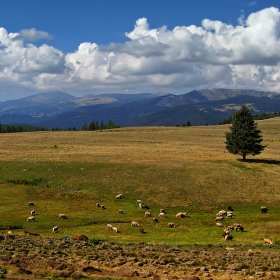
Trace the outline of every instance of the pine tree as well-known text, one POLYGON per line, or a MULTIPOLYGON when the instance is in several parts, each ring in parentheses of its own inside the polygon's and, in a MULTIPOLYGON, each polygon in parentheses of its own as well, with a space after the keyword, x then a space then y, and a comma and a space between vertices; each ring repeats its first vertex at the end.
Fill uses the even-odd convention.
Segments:
POLYGON ((88 130, 92 131, 96 130, 96 126, 94 121, 91 121, 88 127, 88 130))
POLYGON ((243 160, 246 160, 246 155, 250 154, 254 156, 259 154, 263 151, 266 146, 262 145, 262 138, 261 131, 257 129, 257 125, 254 120, 249 108, 246 106, 242 106, 241 109, 233 114, 232 122, 232 126, 229 127, 230 131, 225 134, 226 138, 226 148, 229 153, 242 155, 243 160))
POLYGON ((81 129, 83 131, 87 131, 88 129, 88 127, 86 123, 85 122, 81 129))

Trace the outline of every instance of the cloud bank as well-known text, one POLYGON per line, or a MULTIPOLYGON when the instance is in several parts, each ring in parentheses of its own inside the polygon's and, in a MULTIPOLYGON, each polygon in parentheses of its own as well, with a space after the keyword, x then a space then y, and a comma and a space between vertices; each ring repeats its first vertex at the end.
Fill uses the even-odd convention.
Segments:
POLYGON ((23 92, 37 92, 51 90, 60 90, 75 94, 113 92, 153 92, 157 91, 175 93, 184 93, 195 88, 246 88, 280 92, 280 14, 279 9, 272 7, 251 14, 246 18, 239 19, 236 26, 204 18, 200 26, 178 26, 171 30, 164 26, 151 30, 146 18, 141 18, 137 20, 133 30, 125 33, 127 41, 123 43, 100 46, 93 42, 84 42, 80 44, 75 52, 65 54, 49 45, 44 44, 38 47, 29 42, 37 40, 53 38, 47 32, 39 31, 35 29, 23 30, 17 33, 10 33, 4 28, 0 28, 0 99, 11 99, 13 94, 19 98, 23 92))

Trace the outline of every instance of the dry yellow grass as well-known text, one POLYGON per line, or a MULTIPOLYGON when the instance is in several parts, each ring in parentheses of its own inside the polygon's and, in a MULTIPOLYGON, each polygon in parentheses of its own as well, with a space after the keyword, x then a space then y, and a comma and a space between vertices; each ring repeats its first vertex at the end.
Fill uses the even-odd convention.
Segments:
MULTIPOLYGON (((275 118, 258 122, 258 127, 263 131, 264 144, 269 145, 262 154, 255 157, 247 157, 253 161, 245 162, 239 161, 240 156, 229 154, 225 148, 225 133, 228 129, 228 125, 220 126, 188 127, 183 128, 165 127, 125 128, 113 130, 89 132, 43 132, 8 134, 2 134, 0 138, 0 156, 2 161, 45 162, 58 162, 103 163, 133 166, 141 165, 145 167, 142 176, 148 178, 151 186, 161 188, 164 195, 171 186, 174 193, 183 189, 191 196, 191 202, 200 203, 202 199, 211 203, 226 203, 231 201, 256 202, 268 201, 274 203, 280 200, 280 191, 279 187, 280 179, 279 171, 280 153, 278 148, 280 135, 278 129, 280 122, 280 118, 275 118), (156 183, 157 178, 156 173, 158 173, 158 183, 156 183)), ((183 202, 175 199, 178 195, 174 195, 174 202, 170 201, 172 207, 183 202)), ((138 181, 140 185, 143 178, 138 181)), ((163 201, 167 200, 162 196, 163 201)))
MULTIPOLYGON (((107 221, 115 222, 125 234, 119 235, 118 240, 138 240, 127 226, 135 218, 155 232, 140 238, 160 241, 156 232, 160 230, 170 235, 172 242, 181 242, 187 238, 183 234, 189 227, 196 228, 188 238, 188 242, 196 242, 201 233, 201 227, 207 226, 203 243, 216 238, 216 229, 211 228, 215 225, 214 218, 216 210, 231 205, 237 209, 237 222, 245 223, 245 228, 258 228, 254 232, 259 240, 262 235, 261 229, 265 218, 269 217, 270 228, 266 230, 273 236, 277 233, 280 195, 280 173, 279 132, 280 118, 258 121, 258 126, 263 132, 264 144, 269 145, 262 154, 255 157, 248 156, 248 162, 242 162, 240 156, 229 154, 225 148, 225 133, 228 129, 228 125, 220 126, 188 127, 156 127, 124 128, 112 130, 89 132, 77 131, 0 134, 0 154, 2 166, 8 165, 3 178, 1 193, 7 204, 1 206, 4 214, 0 217, 10 217, 11 221, 17 221, 19 215, 24 217, 26 209, 21 206, 23 199, 41 199, 40 211, 46 215, 39 216, 41 223, 27 226, 43 233, 50 219, 56 220, 57 214, 61 211, 55 201, 59 200, 65 212, 71 212, 75 219, 80 220, 78 224, 70 220, 64 222, 70 232, 77 230, 74 226, 95 222, 95 236, 104 236, 103 229, 107 221), (175 222, 171 219, 178 210, 190 212, 192 219, 176 221, 180 225, 178 232, 182 231, 182 235, 173 235, 160 224, 159 228, 152 228, 153 223, 148 221, 135 206, 135 199, 143 199, 150 207, 154 216, 160 208, 168 208, 169 221, 175 222), (10 176, 24 178, 23 173, 34 179, 37 174, 47 180, 51 187, 47 189, 30 186, 8 189, 6 179, 15 179, 10 176), (97 201, 105 204, 115 211, 120 208, 128 209, 127 214, 121 217, 116 212, 113 216, 107 212, 97 212, 94 205, 97 201), (263 204, 273 211, 264 218, 259 212, 259 208, 263 204), (112 199, 117 193, 125 193, 126 199, 120 204, 112 199), (18 215, 13 218, 13 207, 18 207, 18 215), (30 170, 25 173, 21 171, 26 167, 30 170), (11 171, 14 165, 15 170, 11 171)), ((80 232, 90 234, 92 227, 85 226, 80 232)), ((251 241, 252 236, 244 235, 241 238, 251 241)), ((106 232, 105 236, 114 239, 115 237, 106 232)))

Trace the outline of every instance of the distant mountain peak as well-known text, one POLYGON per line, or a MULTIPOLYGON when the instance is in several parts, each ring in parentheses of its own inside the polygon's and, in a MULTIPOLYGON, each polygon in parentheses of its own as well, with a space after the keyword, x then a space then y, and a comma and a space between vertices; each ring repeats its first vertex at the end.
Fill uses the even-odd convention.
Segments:
POLYGON ((51 91, 47 92, 42 92, 28 97, 22 98, 22 101, 28 101, 41 103, 41 102, 46 104, 47 103, 53 103, 63 101, 67 101, 77 99, 77 97, 75 97, 67 93, 58 91, 51 91))

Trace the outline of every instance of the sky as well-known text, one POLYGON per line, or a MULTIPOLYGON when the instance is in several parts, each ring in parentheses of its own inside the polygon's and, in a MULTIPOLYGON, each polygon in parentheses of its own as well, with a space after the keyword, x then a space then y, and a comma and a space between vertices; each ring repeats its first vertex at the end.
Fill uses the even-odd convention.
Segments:
POLYGON ((175 94, 183 94, 195 89, 231 88, 236 89, 251 89, 267 91, 280 92, 280 0, 272 0, 132 0, 1 0, 0 5, 0 102, 24 97, 42 92, 53 91, 63 91, 78 97, 90 94, 115 93, 149 93, 163 92, 175 94))

